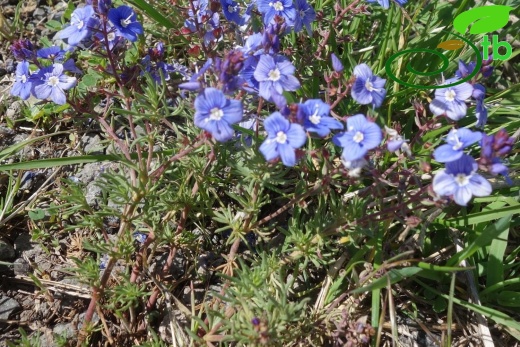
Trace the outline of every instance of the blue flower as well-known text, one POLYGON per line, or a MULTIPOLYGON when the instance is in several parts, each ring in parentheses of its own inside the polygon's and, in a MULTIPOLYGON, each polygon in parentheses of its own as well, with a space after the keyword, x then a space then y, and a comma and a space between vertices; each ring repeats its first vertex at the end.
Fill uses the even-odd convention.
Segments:
POLYGON ((312 99, 298 105, 298 118, 303 121, 304 128, 308 131, 317 133, 320 137, 324 137, 328 135, 332 129, 343 129, 344 127, 342 123, 335 119, 329 116, 330 112, 330 106, 321 100, 317 99, 312 99))
POLYGON ((134 232, 133 235, 132 234, 134 240, 135 240, 141 244, 143 244, 146 240, 148 236, 149 235, 139 232, 134 232))
POLYGON ((29 63, 26 61, 22 61, 17 64, 15 79, 15 82, 11 90, 11 95, 15 96, 19 96, 23 100, 27 100, 30 96, 32 87, 32 83, 30 79, 29 63))
POLYGON ((468 155, 465 154, 457 160, 446 163, 446 168, 436 174, 433 180, 433 189, 435 193, 441 196, 453 196, 454 201, 459 205, 466 206, 472 196, 488 196, 492 191, 491 184, 484 178, 480 175, 476 173, 478 166, 475 160, 468 155))
POLYGON ((238 25, 243 25, 244 23, 244 19, 245 18, 240 15, 240 8, 237 2, 233 0, 220 0, 223 12, 226 19, 235 23, 238 25))
POLYGON ((237 100, 228 100, 221 91, 215 88, 207 88, 195 99, 195 107, 196 111, 194 121, 195 125, 211 133, 216 140, 222 142, 229 140, 233 137, 234 131, 231 125, 242 121, 243 110, 241 102, 237 100))
POLYGON ((386 91, 384 87, 386 80, 374 75, 371 69, 365 64, 360 64, 354 68, 354 74, 356 78, 352 88, 351 94, 355 101, 362 105, 368 104, 372 104, 373 108, 377 108, 381 106, 386 95, 386 91))
POLYGON ((296 0, 295 4, 296 12, 295 22, 294 27, 294 32, 298 32, 302 30, 303 26, 305 26, 308 33, 310 37, 312 34, 311 27, 311 23, 316 19, 316 13, 312 6, 308 4, 306 0, 296 0))
POLYGON ((278 112, 275 112, 265 119, 264 123, 264 127, 268 134, 267 138, 262 144, 259 149, 267 161, 270 161, 280 157, 284 165, 289 166, 294 166, 296 163, 295 149, 299 148, 305 144, 306 140, 306 133, 301 125, 290 122, 278 112))
POLYGON ((343 161, 354 161, 363 158, 368 151, 378 146, 382 140, 382 135, 381 130, 378 125, 373 122, 368 121, 365 116, 361 114, 357 114, 347 119, 347 132, 341 133, 334 136, 332 140, 335 144, 343 148, 342 157, 343 161))
POLYGON ((262 46, 262 42, 263 34, 261 33, 256 33, 251 35, 246 39, 245 44, 243 47, 239 48, 244 54, 245 55, 257 55, 262 53, 263 52, 259 50, 262 46))
POLYGON ((476 127, 482 128, 487 122, 487 118, 488 114, 487 109, 484 104, 485 93, 486 91, 485 87, 478 83, 473 86, 474 90, 473 91, 472 96, 476 101, 476 106, 475 113, 477 120, 476 127))
POLYGON ((459 159, 463 154, 463 149, 481 140, 483 134, 479 132, 472 132, 471 130, 464 128, 459 129, 452 129, 447 136, 446 140, 447 144, 439 146, 433 153, 435 160, 442 163, 449 162, 459 159))
POLYGON ((188 11, 189 18, 185 20, 184 26, 192 32, 197 32, 197 25, 202 24, 203 22, 203 18, 209 18, 212 14, 212 12, 208 10, 208 0, 194 0, 188 11), (196 17, 192 9, 192 8, 195 8, 196 17))
MULTIPOLYGON (((247 130, 252 130, 254 131, 257 127, 257 117, 253 117, 249 119, 238 123, 238 126, 247 130)), ((253 138, 251 135, 244 134, 241 132, 239 132, 237 137, 243 139, 244 143, 247 147, 251 147, 253 138)))
POLYGON ((400 150, 404 151, 408 156, 411 156, 412 154, 409 146, 405 139, 400 135, 398 133, 396 130, 385 126, 385 131, 389 137, 387 141, 387 147, 388 151, 393 152, 400 150))
MULTIPOLYGON (((106 26, 107 33, 106 38, 107 36, 108 48, 110 50, 112 50, 118 45, 123 43, 125 38, 122 36, 120 34, 114 26, 109 22, 107 22, 107 28, 106 26)), ((106 46, 104 33, 100 32, 99 32, 95 34, 95 36, 98 40, 106 46)))
POLYGON ((266 26, 271 23, 275 16, 277 15, 284 18, 285 22, 288 26, 292 26, 294 24, 296 16, 296 11, 293 5, 292 0, 278 0, 274 1, 270 0, 258 0, 257 5, 259 12, 264 15, 264 23, 266 26))
POLYGON ((131 7, 124 5, 114 8, 110 9, 108 13, 108 18, 115 28, 117 33, 132 42, 137 41, 138 35, 142 35, 144 32, 142 25, 137 21, 137 17, 135 13, 131 7))
POLYGON ((293 75, 295 71, 295 68, 286 57, 278 55, 273 58, 271 55, 263 54, 260 59, 254 73, 254 77, 259 83, 259 94, 267 100, 271 100, 271 94, 276 93, 281 94, 285 91, 292 91, 296 90, 300 87, 300 83, 293 75))
MULTIPOLYGON (((388 9, 390 5, 390 4, 389 0, 365 0, 369 3, 373 3, 377 2, 380 5, 385 9, 388 9)), ((400 6, 402 6, 407 3, 408 0, 395 0, 396 3, 400 6)))
POLYGON ((59 46, 50 46, 52 47, 43 48, 38 50, 37 53, 37 57, 40 58, 49 59, 53 61, 60 61, 64 58, 66 51, 62 50, 59 46))
POLYGON ((33 82, 33 94, 39 99, 50 99, 57 104, 61 105, 66 103, 66 96, 64 91, 74 87, 76 83, 76 78, 63 74, 64 68, 62 64, 58 63, 55 63, 51 66, 42 68, 35 74, 30 77, 33 82))
MULTIPOLYGON (((465 102, 473 93, 473 87, 468 83, 465 82, 461 84, 446 88, 436 89, 435 93, 435 97, 430 104, 430 109, 434 115, 440 116, 444 114, 449 118, 455 121, 462 119, 466 115, 467 109, 465 102)), ((452 83, 457 80, 456 78, 452 79, 446 80, 446 84, 452 83)))
POLYGON ((339 73, 343 72, 344 68, 344 67, 340 59, 333 53, 331 54, 332 66, 334 71, 339 73))
POLYGON ((468 76, 471 72, 472 73, 476 66, 476 62, 470 62, 467 64, 462 61, 459 58, 458 69, 455 73, 456 77, 460 78, 464 78, 468 76))
POLYGON ((89 5, 79 8, 78 8, 72 13, 70 26, 62 30, 58 34, 61 39, 68 39, 68 44, 72 46, 76 46, 91 33, 91 28, 97 24, 97 20, 93 17, 94 13, 93 7, 89 5))

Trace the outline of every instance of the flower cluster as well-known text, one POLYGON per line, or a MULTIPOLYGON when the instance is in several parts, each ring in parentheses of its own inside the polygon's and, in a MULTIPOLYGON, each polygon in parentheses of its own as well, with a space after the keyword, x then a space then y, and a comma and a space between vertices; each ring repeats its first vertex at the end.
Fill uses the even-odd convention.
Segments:
POLYGON ((101 41, 108 40, 112 46, 124 39, 134 42, 144 33, 143 28, 132 8, 126 5, 122 5, 116 8, 111 8, 111 1, 107 1, 99 0, 97 8, 89 4, 85 6, 74 10, 71 16, 70 25, 58 33, 60 38, 67 39, 69 46, 75 46, 92 40, 93 36, 101 41), (108 18, 108 22, 104 19, 108 18))
POLYGON ((313 7, 305 0, 295 0, 295 3, 291 0, 278 0, 274 1, 268 0, 257 0, 257 6, 259 11, 264 17, 264 24, 267 26, 273 23, 277 16, 283 19, 286 26, 294 28, 294 32, 299 32, 305 27, 310 36, 311 32, 311 23, 316 19, 316 13, 313 7))
MULTIPOLYGON (((222 38, 222 29, 220 25, 220 17, 217 6, 214 5, 219 3, 217 2, 211 2, 211 6, 209 0, 195 0, 190 3, 190 7, 188 11, 188 18, 185 20, 184 25, 183 33, 187 34, 194 33, 203 33, 204 45, 209 45, 210 43, 220 41, 222 38)), ((238 8, 232 5, 235 3, 231 0, 229 6, 225 0, 226 5, 226 9, 229 14, 229 10, 233 13, 238 12, 238 8)), ((237 19, 240 23, 243 18, 242 17, 237 19)), ((234 18, 236 16, 230 16, 234 18)))
MULTIPOLYGON (((435 93, 435 97, 430 104, 430 109, 435 116, 444 115, 456 122, 466 116, 467 112, 467 107, 466 102, 471 96, 476 102, 476 110, 475 115, 477 119, 477 127, 483 127, 487 121, 487 109, 484 104, 484 100, 486 91, 485 87, 477 81, 479 77, 487 77, 491 76, 493 69, 490 65, 492 61, 492 56, 488 60, 484 61, 480 70, 474 78, 469 83, 467 82, 450 87, 437 89, 435 93)), ((459 60, 459 67, 453 78, 446 80, 444 84, 451 84, 462 78, 466 77, 475 70, 476 62, 471 62, 467 64, 459 60)))
POLYGON ((74 63, 71 59, 64 61, 66 52, 56 46, 35 50, 31 43, 26 40, 21 40, 14 43, 11 47, 14 56, 21 60, 16 67, 15 81, 11 90, 11 95, 20 97, 23 100, 27 100, 31 95, 42 100, 50 99, 55 103, 60 105, 66 103, 66 98, 65 91, 75 86, 77 81, 75 77, 67 75, 65 72, 80 73, 74 63), (31 63, 38 67, 37 71, 31 72, 31 63))
MULTIPOLYGON (((434 150, 433 156, 436 161, 446 164, 446 168, 440 171, 435 175, 432 186, 435 193, 441 196, 450 196, 459 205, 466 206, 472 196, 485 196, 491 194, 491 186, 488 181, 477 173, 478 167, 495 175, 502 174, 510 184, 508 170, 501 158, 510 153, 514 140, 508 136, 506 131, 502 130, 494 135, 489 135, 479 132, 475 132, 465 128, 452 129, 446 137, 446 144, 440 146, 434 150), (469 155, 464 153, 465 149, 478 142, 481 147, 481 157, 477 161, 469 155)), ((467 115, 467 107, 466 102, 471 96, 476 102, 475 113, 477 120, 476 126, 482 128, 487 123, 487 110, 484 104, 485 87, 476 81, 480 77, 489 77, 494 69, 490 65, 492 58, 483 62, 482 68, 471 81, 445 88, 436 89, 435 97, 430 104, 430 110, 437 116, 444 115, 454 121, 458 121, 467 115)), ((475 69, 476 65, 473 61, 467 64, 459 60, 459 67, 453 78, 446 80, 445 84, 449 84, 466 77, 475 69)))
MULTIPOLYGON (((19 62, 16 69, 15 82, 11 90, 11 94, 25 100, 32 95, 38 99, 50 100, 59 105, 67 103, 65 91, 74 87, 77 83, 77 78, 66 73, 81 74, 72 59, 66 59, 79 44, 89 45, 96 40, 101 42, 107 40, 110 50, 123 40, 136 41, 139 35, 143 34, 143 27, 137 20, 136 14, 129 6, 123 5, 116 8, 111 8, 111 0, 99 0, 95 7, 90 3, 73 11, 69 25, 58 33, 58 37, 67 40, 69 47, 66 51, 57 45, 36 50, 29 40, 17 40, 11 47, 12 53, 19 62)), ((171 70, 169 66, 150 57, 144 59, 145 70, 151 72, 153 77, 160 80, 158 70, 163 70, 165 77, 171 70), (146 60, 154 62, 152 67, 146 60)))
POLYGON ((143 66, 143 70, 142 75, 144 72, 148 72, 156 82, 160 84, 162 80, 161 77, 162 75, 165 81, 167 81, 170 79, 170 73, 177 71, 177 70, 173 65, 169 64, 164 61, 164 45, 162 42, 158 42, 154 48, 150 48, 147 55, 142 59, 141 63, 143 66))

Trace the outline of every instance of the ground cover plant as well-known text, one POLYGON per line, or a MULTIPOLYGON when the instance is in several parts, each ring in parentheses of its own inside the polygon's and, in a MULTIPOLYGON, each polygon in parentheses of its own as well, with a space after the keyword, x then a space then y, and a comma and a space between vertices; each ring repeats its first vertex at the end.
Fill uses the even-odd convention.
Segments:
POLYGON ((518 1, 497 1, 504 25, 492 32, 515 48, 506 60, 492 46, 486 60, 481 56, 483 33, 452 35, 453 19, 467 10, 485 5, 471 1, 315 1, 153 0, 68 2, 60 15, 46 23, 50 35, 32 39, 24 36, 20 4, 0 32, 17 64, 1 101, 22 100, 21 118, 2 117, 6 125, 0 152, 0 220, 2 248, 17 243, 19 233, 29 234, 32 243, 4 258, 2 290, 6 297, 53 306, 52 313, 42 316, 35 307, 30 315, 15 311, 0 320, 7 345, 103 346, 409 346, 518 346, 520 338, 520 279, 518 144, 520 119, 518 1), (31 135, 17 141, 8 134, 31 128, 31 135), (416 73, 437 70, 445 60, 449 63, 435 74, 416 73), (42 147, 32 156, 26 148, 42 147), (407 48, 422 50, 401 55, 407 48))

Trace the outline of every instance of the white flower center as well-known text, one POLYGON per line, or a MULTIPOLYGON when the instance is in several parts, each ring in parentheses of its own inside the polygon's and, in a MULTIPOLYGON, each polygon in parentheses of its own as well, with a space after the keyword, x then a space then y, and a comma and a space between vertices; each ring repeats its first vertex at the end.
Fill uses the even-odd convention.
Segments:
POLYGON ((373 87, 373 85, 368 79, 365 83, 365 85, 366 89, 370 92, 375 91, 379 91, 379 89, 373 87))
POLYGON ((284 6, 283 5, 280 1, 277 1, 272 5, 276 11, 282 11, 284 10, 284 6))
POLYGON ((450 102, 454 101, 456 96, 456 92, 452 89, 448 89, 445 93, 445 99, 450 102))
POLYGON ((357 131, 353 138, 353 140, 357 143, 359 143, 364 140, 364 136, 362 132, 358 131, 357 131))
POLYGON ((49 77, 48 81, 48 85, 53 87, 57 86, 59 82, 59 78, 56 76, 52 76, 50 77, 49 77))
POLYGON ((300 18, 303 19, 305 16, 305 12, 302 10, 300 10, 299 13, 300 18))
POLYGON ((319 115, 315 114, 314 114, 309 117, 310 122, 316 125, 320 123, 321 117, 319 115))
POLYGON ((461 143, 458 137, 455 137, 455 145, 453 145, 452 149, 455 150, 459 150, 463 145, 462 141, 461 143))
POLYGON ((321 118, 322 117, 318 115, 318 108, 316 105, 316 109, 314 113, 309 117, 309 121, 312 123, 316 125, 320 123, 321 118))
POLYGON ((107 35, 107 37, 108 41, 112 41, 114 40, 116 36, 114 32, 109 32, 107 35))
POLYGON ((26 83, 27 79, 27 77, 25 74, 20 77, 21 78, 21 82, 24 83, 26 83))
POLYGON ((276 142, 282 144, 286 143, 287 139, 287 135, 282 131, 279 131, 276 136, 276 142))
POLYGON ((81 20, 80 20, 77 25, 78 30, 79 29, 82 29, 83 25, 84 27, 84 22, 81 20))
POLYGON ((131 15, 126 18, 127 19, 122 19, 120 22, 121 26, 124 28, 125 28, 132 22, 131 19, 132 15, 131 15))
POLYGON ((210 116, 209 118, 210 120, 214 120, 218 121, 222 118, 224 114, 222 110, 216 107, 214 108, 212 108, 210 112, 210 116))
POLYGON ((274 69, 269 71, 268 76, 269 76, 268 79, 275 82, 279 80, 281 76, 280 72, 277 67, 274 69))
POLYGON ((230 5, 228 7, 228 12, 230 13, 234 13, 235 11, 235 7, 230 5))
POLYGON ((464 186, 468 184, 471 176, 468 176, 462 173, 459 173, 455 178, 456 183, 460 186, 464 186))

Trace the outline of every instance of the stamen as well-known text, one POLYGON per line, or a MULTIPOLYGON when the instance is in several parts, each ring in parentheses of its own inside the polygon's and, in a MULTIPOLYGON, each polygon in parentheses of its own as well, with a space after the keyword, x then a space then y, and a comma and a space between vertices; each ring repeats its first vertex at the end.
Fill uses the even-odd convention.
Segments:
POLYGON ((353 140, 357 143, 359 143, 364 140, 364 136, 362 132, 359 131, 354 135, 353 140))
POLYGON ((287 135, 282 131, 280 131, 277 133, 276 140, 277 142, 281 144, 282 144, 286 143, 287 139, 287 135))

